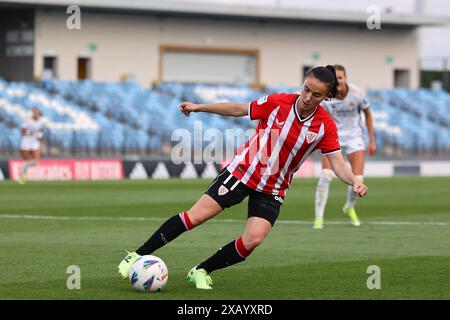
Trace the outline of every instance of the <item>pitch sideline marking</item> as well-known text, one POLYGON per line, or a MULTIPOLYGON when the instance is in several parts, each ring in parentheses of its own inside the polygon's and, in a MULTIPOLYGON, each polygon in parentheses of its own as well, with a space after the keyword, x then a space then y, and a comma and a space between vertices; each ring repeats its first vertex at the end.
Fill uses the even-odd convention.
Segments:
MULTIPOLYGON (((157 217, 117 217, 107 216, 103 217, 99 216, 82 216, 78 217, 72 216, 58 216, 36 215, 6 214, 0 214, 0 218, 9 219, 18 219, 41 220, 54 220, 77 221, 143 221, 164 221, 169 218, 157 217)), ((399 221, 363 221, 363 224, 372 225, 403 225, 420 226, 424 225, 445 226, 449 226, 450 223, 444 222, 437 222, 433 221, 425 222, 399 221)), ((278 220, 276 224, 299 224, 312 225, 314 221, 292 220, 278 220)), ((245 220, 231 219, 213 219, 212 222, 226 222, 231 223, 242 222, 245 220)), ((346 221, 327 221, 326 224, 339 225, 350 224, 346 221)))

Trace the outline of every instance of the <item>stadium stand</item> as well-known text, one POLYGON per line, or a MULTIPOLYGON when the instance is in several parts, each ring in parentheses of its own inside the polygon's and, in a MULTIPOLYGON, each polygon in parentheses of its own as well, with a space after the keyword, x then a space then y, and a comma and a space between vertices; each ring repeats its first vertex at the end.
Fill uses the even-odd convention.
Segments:
MULTIPOLYGON (((49 154, 93 154, 97 155, 114 153, 129 154, 140 154, 163 153, 163 146, 171 143, 171 134, 177 129, 194 130, 194 121, 201 121, 202 130, 217 129, 223 132, 228 129, 249 129, 255 127, 248 118, 229 118, 208 114, 194 114, 186 119, 178 110, 178 105, 183 101, 190 101, 198 103, 209 103, 223 101, 251 101, 269 93, 280 92, 296 92, 296 88, 275 87, 257 90, 245 85, 162 83, 152 88, 145 88, 135 82, 107 82, 50 80, 37 84, 10 82, 0 79, 0 149, 4 154, 17 152, 20 140, 20 125, 34 106, 39 107, 48 123, 45 142, 49 154)), ((435 91, 424 89, 410 90, 398 88, 389 90, 371 89, 367 92, 374 118, 376 141, 381 154, 389 154, 393 150, 407 154, 428 153, 448 153, 450 149, 450 117, 448 110, 450 103, 450 95, 442 91, 435 91)))
POLYGON ((450 150, 449 137, 449 130, 450 116, 445 110, 449 108, 450 104, 450 96, 443 91, 434 91, 425 89, 410 90, 399 88, 387 90, 369 90, 367 93, 375 119, 374 121, 377 143, 382 149, 390 146, 398 150, 413 154, 420 153, 434 153, 447 152, 450 150))

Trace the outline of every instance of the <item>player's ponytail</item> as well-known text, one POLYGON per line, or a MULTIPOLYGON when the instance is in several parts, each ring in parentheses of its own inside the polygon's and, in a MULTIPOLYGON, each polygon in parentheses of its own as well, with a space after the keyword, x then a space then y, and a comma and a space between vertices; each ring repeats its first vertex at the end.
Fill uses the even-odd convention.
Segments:
POLYGON ((327 65, 326 68, 331 71, 333 77, 334 83, 331 85, 330 96, 331 97, 333 98, 337 96, 339 92, 338 91, 338 81, 336 75, 336 70, 334 66, 332 65, 327 65))
POLYGON ((329 96, 333 98, 337 96, 338 94, 338 83, 334 66, 330 65, 324 66, 326 67, 321 66, 312 68, 306 73, 305 77, 312 75, 319 80, 327 84, 329 88, 330 92, 329 91, 329 96))

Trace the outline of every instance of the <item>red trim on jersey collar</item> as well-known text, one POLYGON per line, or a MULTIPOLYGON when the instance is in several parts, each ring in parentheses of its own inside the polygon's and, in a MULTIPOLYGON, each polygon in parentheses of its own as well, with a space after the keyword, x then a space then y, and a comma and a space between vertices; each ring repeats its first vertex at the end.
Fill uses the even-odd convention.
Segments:
POLYGON ((305 122, 311 119, 315 114, 318 109, 318 108, 320 104, 316 106, 315 110, 307 117, 303 119, 302 119, 298 113, 298 111, 296 107, 297 100, 298 100, 300 96, 299 94, 294 102, 293 106, 296 117, 299 122, 305 122))

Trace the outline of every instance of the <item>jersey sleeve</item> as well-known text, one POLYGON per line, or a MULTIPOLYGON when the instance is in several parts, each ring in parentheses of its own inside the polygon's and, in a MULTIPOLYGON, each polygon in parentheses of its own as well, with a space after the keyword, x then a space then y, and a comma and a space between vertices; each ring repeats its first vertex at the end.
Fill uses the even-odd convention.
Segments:
POLYGON ((369 102, 368 102, 367 98, 364 94, 361 96, 360 105, 361 110, 365 110, 369 108, 370 106, 369 102))
POLYGON ((317 149, 320 149, 322 154, 324 155, 329 154, 340 151, 341 150, 339 142, 338 133, 338 131, 336 125, 333 120, 330 119, 326 124, 325 127, 325 132, 324 136, 317 146, 317 149))
POLYGON ((267 119, 273 110, 278 106, 277 102, 281 94, 271 94, 273 95, 268 95, 261 98, 253 101, 249 103, 249 115, 251 120, 256 120, 267 119))
POLYGON ((365 91, 364 91, 358 87, 354 86, 352 86, 353 90, 357 93, 359 100, 359 108, 360 110, 364 110, 369 108, 369 104, 365 91))
POLYGON ((330 109, 330 100, 326 99, 328 100, 324 100, 320 103, 320 107, 321 105, 329 114, 331 110, 330 109))
POLYGON ((369 102, 368 102, 366 94, 364 90, 353 84, 349 84, 349 86, 350 90, 356 94, 358 98, 359 102, 358 107, 359 110, 365 110, 369 108, 370 106, 369 102))

